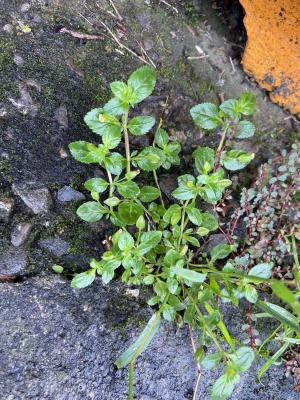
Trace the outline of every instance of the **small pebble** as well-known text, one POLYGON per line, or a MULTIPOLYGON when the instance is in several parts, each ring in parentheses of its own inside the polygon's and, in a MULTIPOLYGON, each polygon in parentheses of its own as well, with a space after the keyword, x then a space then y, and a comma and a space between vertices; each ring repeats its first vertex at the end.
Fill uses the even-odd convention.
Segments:
POLYGON ((15 54, 13 58, 14 63, 19 66, 23 65, 24 63, 24 59, 22 58, 23 57, 17 54, 15 54))

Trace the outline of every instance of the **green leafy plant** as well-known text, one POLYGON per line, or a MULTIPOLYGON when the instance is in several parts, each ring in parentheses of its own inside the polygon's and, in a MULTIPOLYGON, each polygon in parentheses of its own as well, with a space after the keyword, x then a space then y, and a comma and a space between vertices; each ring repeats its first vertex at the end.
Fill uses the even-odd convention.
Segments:
MULTIPOLYGON (((212 387, 211 399, 227 399, 239 381, 240 375, 250 367, 255 357, 253 348, 242 345, 231 335, 224 323, 218 300, 230 301, 237 305, 243 296, 251 303, 259 303, 257 287, 270 281, 272 265, 260 262, 249 270, 243 267, 249 263, 247 254, 241 257, 236 256, 237 246, 230 242, 217 245, 208 253, 203 250, 202 244, 207 237, 219 227, 218 216, 213 210, 231 184, 229 173, 245 168, 255 155, 241 149, 227 148, 228 140, 249 138, 254 134, 255 128, 252 122, 243 119, 255 111, 255 97, 250 93, 243 93, 239 99, 226 100, 219 106, 209 103, 196 105, 191 110, 191 117, 199 128, 207 130, 216 130, 220 137, 219 148, 199 147, 192 153, 196 174, 191 170, 178 177, 178 187, 172 192, 173 202, 166 202, 160 188, 158 171, 180 165, 180 144, 171 140, 161 121, 157 124, 153 116, 135 115, 131 116, 132 110, 154 90, 156 79, 155 70, 146 66, 138 69, 131 74, 127 83, 118 81, 111 83, 112 99, 101 108, 94 109, 86 114, 84 119, 89 128, 100 137, 100 144, 79 141, 71 143, 69 147, 74 159, 84 163, 96 163, 106 170, 107 178, 89 178, 83 186, 90 192, 92 200, 82 204, 77 211, 78 216, 85 221, 93 223, 105 218, 118 228, 110 239, 110 248, 103 253, 100 260, 92 259, 88 270, 75 275, 71 284, 73 288, 83 288, 91 284, 98 274, 106 285, 117 275, 128 285, 150 285, 154 294, 147 302, 156 310, 141 335, 115 362, 119 368, 130 365, 129 399, 133 399, 133 370, 136 359, 145 349, 158 329, 162 318, 180 325, 188 324, 200 334, 195 355, 198 363, 207 368, 214 368, 223 362, 224 374, 219 377, 212 387), (152 145, 138 150, 131 146, 130 137, 150 134, 153 139, 152 145), (212 343, 216 350, 213 354, 206 355, 206 347, 212 343), (140 177, 148 176, 149 185, 142 184, 140 177), (203 207, 204 202, 211 207, 212 212, 203 207), (124 142, 125 156, 120 151, 124 142)), ((262 300, 261 307, 269 307, 262 300)))

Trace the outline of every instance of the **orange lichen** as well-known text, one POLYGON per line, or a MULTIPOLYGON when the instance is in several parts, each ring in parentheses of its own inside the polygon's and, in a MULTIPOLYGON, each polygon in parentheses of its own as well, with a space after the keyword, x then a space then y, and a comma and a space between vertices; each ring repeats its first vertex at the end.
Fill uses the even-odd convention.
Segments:
POLYGON ((293 113, 300 113, 300 0, 240 0, 241 3, 245 10, 245 15, 244 22, 247 32, 248 39, 242 62, 245 71, 250 75, 252 75, 261 86, 270 92, 270 96, 273 101, 288 109, 293 113))

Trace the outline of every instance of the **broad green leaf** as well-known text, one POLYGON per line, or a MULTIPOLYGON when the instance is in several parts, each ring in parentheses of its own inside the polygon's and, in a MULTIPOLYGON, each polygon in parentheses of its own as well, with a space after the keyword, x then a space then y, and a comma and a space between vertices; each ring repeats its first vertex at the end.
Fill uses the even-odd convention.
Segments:
POLYGON ((244 121, 240 121, 237 125, 236 138, 241 139, 249 138, 253 136, 255 132, 255 127, 253 123, 249 121, 245 120, 244 121))
POLYGON ((164 145, 163 149, 165 156, 165 160, 162 165, 164 169, 170 169, 171 165, 180 165, 180 159, 178 155, 181 149, 180 143, 176 142, 171 142, 165 145, 164 145))
POLYGON ((155 118, 154 118, 150 116, 138 116, 131 119, 128 125, 128 128, 131 134, 138 136, 143 135, 150 131, 151 129, 155 124, 155 118))
POLYGON ((124 223, 130 225, 134 225, 139 217, 143 214, 143 207, 139 204, 137 204, 133 202, 128 201, 124 201, 118 205, 118 212, 119 216, 124 223))
POLYGON ((198 209, 194 207, 191 207, 186 209, 189 220, 195 225, 197 226, 201 226, 202 224, 202 214, 199 209, 198 209))
POLYGON ((136 226, 139 230, 143 230, 144 229, 146 224, 145 223, 145 219, 143 215, 142 215, 137 219, 136 226))
POLYGON ((169 277, 167 280, 167 286, 170 293, 175 294, 177 290, 179 283, 176 278, 169 277))
POLYGON ((84 288, 92 284, 92 283, 95 279, 96 271, 95 269, 90 269, 86 271, 75 275, 72 280, 71 283, 71 287, 74 288, 84 288))
POLYGON ((64 269, 62 266, 56 264, 52 266, 52 270, 56 273, 60 274, 63 273, 64 269))
POLYGON ((121 136, 121 124, 116 117, 108 114, 102 113, 100 113, 98 118, 100 123, 100 125, 98 125, 98 134, 102 135, 106 134, 107 139, 108 138, 110 134, 111 135, 119 137, 121 136))
POLYGON ((168 250, 163 260, 163 265, 169 268, 171 267, 175 267, 177 261, 181 259, 181 258, 180 254, 175 250, 172 249, 168 250))
POLYGON ((202 213, 201 217, 202 217, 201 227, 208 229, 209 231, 213 231, 217 229, 219 225, 218 222, 217 218, 212 214, 208 212, 204 212, 206 213, 202 213))
POLYGON ((125 231, 121 233, 118 239, 118 245, 121 251, 122 250, 130 250, 134 245, 134 241, 133 237, 127 232, 125 231))
POLYGON ((129 109, 129 105, 128 103, 123 101, 116 97, 108 101, 103 108, 103 112, 107 114, 109 114, 115 116, 121 115, 127 113, 129 109))
POLYGON ((114 152, 105 158, 105 165, 108 170, 113 174, 116 175, 120 175, 122 171, 123 167, 123 161, 124 159, 122 155, 118 153, 114 152))
POLYGON ((155 134, 155 139, 154 137, 155 142, 158 146, 162 148, 166 145, 167 145, 169 141, 169 137, 167 132, 163 129, 162 128, 158 128, 155 134))
POLYGON ((245 296, 248 301, 252 303, 256 303, 258 299, 258 295, 256 290, 255 287, 254 287, 250 285, 246 285, 245 288, 245 296))
POLYGON ((84 117, 84 120, 87 125, 94 133, 99 134, 101 133, 101 129, 102 125, 100 121, 99 120, 99 116, 103 111, 103 109, 101 108, 95 108, 97 109, 93 109, 87 113, 84 117))
POLYGON ((221 157, 221 164, 228 170, 235 171, 243 168, 247 165, 252 161, 254 157, 254 153, 247 152, 242 150, 232 150, 224 152, 223 153, 221 157))
POLYGON ((130 103, 132 95, 132 91, 127 85, 127 84, 121 81, 115 81, 110 84, 110 86, 111 90, 114 96, 119 99, 123 102, 128 104, 129 103, 130 103))
POLYGON ((201 362, 201 364, 204 368, 209 369, 213 369, 217 367, 220 363, 223 357, 223 355, 221 352, 218 352, 205 356, 201 362))
POLYGON ((212 261, 213 261, 226 258, 232 252, 233 248, 233 246, 232 245, 224 244, 221 243, 213 248, 210 253, 211 255, 212 261))
POLYGON ((182 208, 177 204, 173 204, 167 209, 163 216, 163 220, 167 223, 173 225, 175 225, 180 221, 181 217, 182 208))
POLYGON ((76 141, 78 142, 73 142, 68 145, 69 149, 72 155, 76 160, 81 162, 84 163, 97 163, 102 160, 102 157, 98 154, 97 150, 98 150, 97 146, 91 143, 84 141, 76 141))
POLYGON ((230 365, 235 371, 240 372, 244 372, 250 368, 255 358, 255 353, 250 347, 244 346, 238 349, 234 354, 230 355, 231 361, 231 365, 230 365))
POLYGON ((184 200, 193 199, 197 194, 197 189, 195 185, 195 178, 191 175, 187 174, 178 177, 178 183, 179 187, 172 192, 172 196, 179 200, 184 200))
POLYGON ((186 186, 180 186, 172 192, 172 196, 177 199, 180 200, 184 200, 193 199, 195 196, 196 195, 195 190, 194 188, 184 187, 186 186))
POLYGON ((131 198, 138 197, 140 191, 138 185, 134 182, 130 180, 128 181, 124 181, 119 183, 117 186, 118 191, 122 197, 123 196, 125 198, 131 198))
POLYGON ((197 126, 201 127, 201 128, 210 130, 213 129, 217 128, 222 122, 222 120, 219 116, 218 108, 215 104, 209 103, 202 103, 191 108, 190 112, 193 119, 197 126))
POLYGON ((223 194, 223 190, 219 188, 218 187, 215 183, 211 183, 213 184, 208 184, 200 190, 200 194, 203 199, 207 202, 211 204, 217 204, 217 202, 221 199, 223 194))
POLYGON ((174 321, 176 313, 175 309, 170 305, 169 304, 165 304, 162 309, 163 312, 163 316, 165 320, 170 321, 168 322, 174 321))
POLYGON ((289 304, 290 306, 300 319, 300 304, 298 299, 291 290, 286 287, 282 282, 278 281, 273 281, 271 284, 272 289, 274 294, 282 300, 289 304))
POLYGON ((121 140, 121 128, 119 131, 105 132, 102 136, 102 141, 106 148, 109 149, 113 149, 118 146, 121 140))
POLYGON ((110 207, 114 207, 119 204, 121 200, 118 198, 114 196, 109 198, 108 198, 103 202, 110 207))
POLYGON ((142 202, 151 202, 155 200, 160 196, 160 192, 158 189, 158 188, 151 186, 143 186, 140 190, 138 197, 142 202))
POLYGON ((77 209, 76 214, 82 219, 87 222, 94 222, 98 221, 102 218, 104 213, 108 211, 102 205, 97 202, 93 201, 88 202, 84 203, 77 209))
POLYGON ((192 154, 192 155, 195 160, 195 165, 199 173, 207 173, 211 171, 213 169, 215 161, 215 151, 212 149, 208 147, 198 147, 192 154))
POLYGON ((148 66, 143 66, 133 72, 130 76, 128 80, 128 86, 132 91, 131 101, 130 101, 132 105, 139 103, 151 94, 155 86, 156 80, 156 73, 155 69, 148 66))
POLYGON ((244 92, 240 97, 237 103, 237 110, 244 115, 250 115, 254 113, 256 105, 256 100, 255 96, 252 93, 248 92, 244 92))
POLYGON ((92 192, 101 193, 105 191, 108 188, 109 184, 108 182, 101 178, 91 178, 84 183, 84 187, 88 190, 92 192))
POLYGON ((205 274, 199 273, 195 271, 184 268, 178 267, 171 267, 170 272, 176 275, 181 278, 185 279, 191 282, 202 283, 205 281, 207 275, 205 274))
POLYGON ((146 232, 142 233, 140 241, 141 242, 137 249, 138 254, 141 256, 149 252, 149 251, 160 243, 162 235, 162 232, 158 231, 148 231, 150 232, 146 232))
POLYGON ((213 385, 211 395, 211 400, 224 400, 228 399, 231 395, 236 384, 240 381, 240 377, 239 375, 229 376, 228 374, 224 374, 217 379, 213 385))
POLYGON ((281 307, 275 304, 264 301, 258 301, 256 304, 260 309, 281 322, 289 326, 298 332, 300 332, 299 320, 292 314, 288 311, 281 307))
POLYGON ((150 171, 158 169, 162 164, 165 160, 165 155, 163 151, 161 149, 152 147, 146 147, 138 154, 137 159, 137 163, 140 168, 145 171, 150 171))
POLYGON ((233 99, 228 99, 221 103, 220 107, 219 105, 220 110, 226 114, 227 115, 235 117, 239 114, 236 109, 238 101, 239 100, 233 99))
POLYGON ((118 368, 124 367, 130 363, 135 361, 138 356, 145 350, 151 341, 158 329, 161 321, 160 314, 156 312, 151 318, 143 331, 135 342, 117 359, 115 363, 118 368))
POLYGON ((248 275, 252 276, 259 277, 267 279, 271 277, 272 275, 272 265, 268 263, 260 263, 262 264, 258 264, 250 269, 248 275))

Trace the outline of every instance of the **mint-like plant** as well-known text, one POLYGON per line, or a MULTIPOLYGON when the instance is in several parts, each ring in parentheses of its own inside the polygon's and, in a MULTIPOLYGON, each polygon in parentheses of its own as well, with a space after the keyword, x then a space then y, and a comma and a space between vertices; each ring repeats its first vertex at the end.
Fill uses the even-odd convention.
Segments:
POLYGON ((198 104, 191 109, 191 117, 199 128, 220 132, 220 142, 217 150, 207 147, 199 147, 192 153, 196 174, 186 173, 178 177, 178 187, 172 192, 173 202, 166 202, 159 186, 159 171, 180 164, 180 144, 171 140, 161 121, 157 124, 153 116, 130 116, 131 110, 153 92, 156 81, 155 70, 145 65, 131 74, 127 82, 115 81, 110 85, 113 96, 103 107, 94 109, 87 113, 84 119, 89 128, 100 137, 100 145, 79 140, 68 145, 73 157, 80 162, 97 164, 106 170, 107 178, 89 178, 84 185, 91 194, 92 200, 82 204, 77 211, 78 217, 88 222, 95 222, 105 218, 118 228, 109 241, 110 249, 104 252, 100 260, 92 259, 88 270, 75 275, 71 284, 73 288, 83 288, 91 284, 97 275, 101 276, 103 283, 107 284, 118 274, 123 282, 132 285, 151 285, 154 294, 148 301, 155 311, 139 338, 115 361, 118 368, 130 366, 129 399, 133 399, 133 368, 137 358, 147 346, 157 331, 162 318, 180 325, 187 324, 201 332, 195 354, 197 361, 207 368, 215 368, 222 362, 225 367, 224 374, 213 384, 211 399, 227 399, 240 379, 240 375, 250 367, 255 357, 255 351, 250 347, 241 345, 229 332, 224 323, 218 300, 231 301, 237 305, 242 296, 252 303, 259 303, 256 286, 269 281, 272 266, 267 263, 259 264, 247 270, 247 256, 239 257, 233 255, 238 246, 229 243, 216 245, 208 254, 202 250, 201 244, 210 233, 217 230, 219 225, 217 213, 204 211, 203 202, 208 203, 212 210, 220 202, 225 190, 232 184, 227 172, 240 170, 250 163, 255 154, 239 149, 227 148, 228 139, 242 139, 251 137, 255 131, 254 124, 242 118, 252 114, 255 109, 255 97, 250 93, 243 93, 239 99, 226 100, 219 106, 209 103, 198 104), (153 144, 138 150, 129 145, 131 136, 141 136, 152 132, 153 144), (142 185, 138 176, 147 173, 152 184, 142 185), (216 351, 208 356, 205 351, 207 345, 214 343, 216 351), (125 158, 121 151, 124 142, 125 158))

